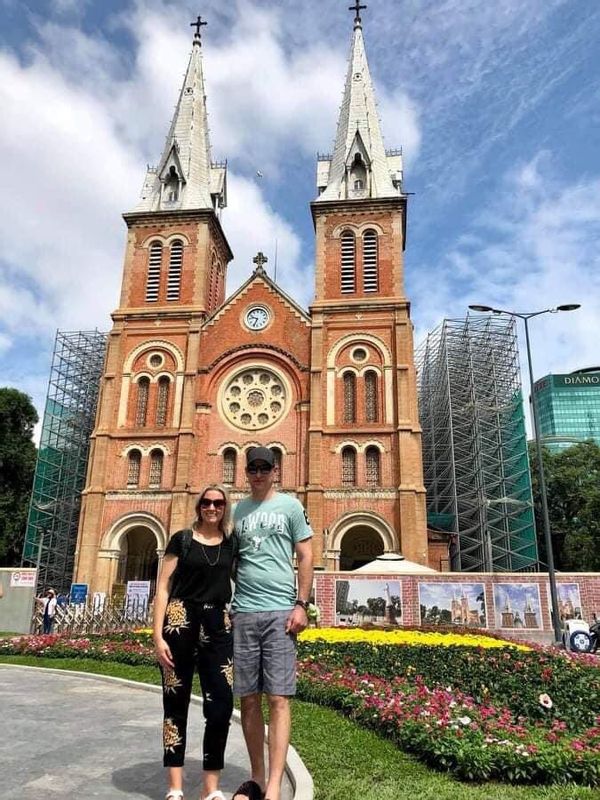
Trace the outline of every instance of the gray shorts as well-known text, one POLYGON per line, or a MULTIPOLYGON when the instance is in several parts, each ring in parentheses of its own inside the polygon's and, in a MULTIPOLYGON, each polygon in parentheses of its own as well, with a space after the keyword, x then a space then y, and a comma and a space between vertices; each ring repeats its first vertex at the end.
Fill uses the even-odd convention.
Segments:
POLYGON ((291 609, 283 611, 237 612, 233 615, 234 651, 234 693, 237 697, 260 693, 283 696, 294 696, 296 691, 296 636, 285 632, 286 622, 291 613, 291 609))

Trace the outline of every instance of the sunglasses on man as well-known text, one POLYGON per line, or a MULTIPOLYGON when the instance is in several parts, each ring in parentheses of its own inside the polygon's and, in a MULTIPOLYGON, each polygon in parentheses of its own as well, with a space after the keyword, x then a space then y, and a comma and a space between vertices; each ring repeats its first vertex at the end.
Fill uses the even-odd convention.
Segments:
POLYGON ((226 503, 224 499, 216 499, 202 498, 199 504, 201 509, 207 509, 213 507, 218 510, 224 508, 226 503))
POLYGON ((247 467, 247 472, 252 475, 260 474, 263 475, 269 474, 272 470, 272 466, 264 464, 266 465, 251 465, 247 467))

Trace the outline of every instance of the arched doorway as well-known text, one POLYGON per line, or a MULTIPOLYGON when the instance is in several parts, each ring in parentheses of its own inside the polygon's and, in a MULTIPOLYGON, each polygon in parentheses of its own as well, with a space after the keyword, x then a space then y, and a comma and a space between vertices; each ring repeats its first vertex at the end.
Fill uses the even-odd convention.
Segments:
POLYGON ((154 593, 158 567, 157 541, 154 532, 144 526, 140 525, 128 529, 121 539, 117 576, 117 583, 124 585, 129 581, 151 581, 151 598, 154 593))
POLYGON ((356 569, 370 562, 384 552, 384 543, 380 534, 376 529, 367 524, 358 524, 348 529, 343 535, 341 543, 339 562, 339 569, 343 571, 356 569))

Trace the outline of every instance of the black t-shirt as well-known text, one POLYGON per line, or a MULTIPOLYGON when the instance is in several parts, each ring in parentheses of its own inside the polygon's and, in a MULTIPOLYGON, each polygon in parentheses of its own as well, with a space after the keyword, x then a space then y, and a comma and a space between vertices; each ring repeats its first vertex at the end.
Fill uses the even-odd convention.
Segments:
MULTIPOLYGON (((233 538, 224 538, 220 545, 209 545, 203 544, 192 538, 190 549, 182 564, 178 563, 172 578, 173 593, 171 597, 198 603, 210 603, 223 606, 231 600, 231 572, 234 550, 233 538)), ((179 531, 171 537, 164 554, 181 557, 183 531, 179 531)))

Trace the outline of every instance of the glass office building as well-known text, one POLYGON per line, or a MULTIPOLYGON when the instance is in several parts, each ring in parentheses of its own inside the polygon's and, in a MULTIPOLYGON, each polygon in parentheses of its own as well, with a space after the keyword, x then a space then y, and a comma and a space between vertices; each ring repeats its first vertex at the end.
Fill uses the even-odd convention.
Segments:
POLYGON ((537 405, 540 433, 543 443, 553 452, 587 440, 593 440, 600 445, 600 367, 575 371, 569 374, 550 374, 537 381, 534 385, 534 393, 537 405))

